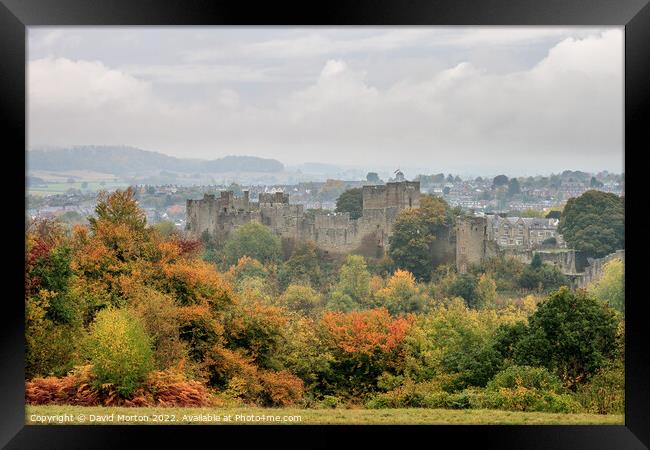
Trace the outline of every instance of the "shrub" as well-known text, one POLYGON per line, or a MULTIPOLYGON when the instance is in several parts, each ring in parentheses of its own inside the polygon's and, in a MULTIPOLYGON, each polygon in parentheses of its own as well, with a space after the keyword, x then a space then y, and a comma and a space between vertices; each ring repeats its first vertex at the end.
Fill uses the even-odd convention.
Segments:
POLYGON ((501 388, 498 390, 486 390, 474 399, 473 407, 477 408, 500 409, 514 411, 531 411, 561 413, 575 413, 581 410, 580 404, 569 394, 558 394, 554 392, 544 391, 536 389, 529 389, 522 386, 513 389, 505 388, 501 388))
POLYGON ((260 373, 260 379, 263 389, 257 402, 263 406, 272 406, 281 407, 293 405, 298 402, 302 398, 304 390, 302 380, 287 371, 281 371, 277 372, 271 371, 265 371, 260 373))
POLYGON ((334 409, 341 405, 341 400, 339 397, 330 395, 325 395, 322 401, 321 402, 322 407, 334 409))
POLYGON ((153 355, 151 339, 146 333, 144 326, 140 320, 125 310, 113 309, 107 309, 98 313, 84 344, 84 350, 88 359, 93 365, 92 371, 98 385, 112 385, 120 395, 127 396, 142 385, 153 366, 153 355))
POLYGON ((586 411, 598 414, 623 414, 625 401, 624 382, 624 372, 623 365, 621 364, 612 367, 607 367, 598 372, 588 383, 579 387, 576 396, 579 401, 586 411))
POLYGON ((496 374, 492 380, 487 383, 487 390, 498 390, 502 388, 511 389, 515 389, 522 386, 528 389, 535 389, 554 392, 558 393, 562 391, 562 382, 557 376, 551 373, 545 368, 541 367, 521 366, 514 365, 507 368, 496 374))
POLYGON ((36 378, 26 384, 26 403, 31 404, 61 404, 83 406, 137 406, 194 407, 217 406, 221 403, 218 398, 213 396, 203 384, 197 381, 186 379, 182 372, 177 370, 157 371, 150 373, 142 387, 138 388, 127 398, 121 398, 113 387, 104 389, 94 386, 94 378, 91 365, 76 368, 64 377, 36 378))

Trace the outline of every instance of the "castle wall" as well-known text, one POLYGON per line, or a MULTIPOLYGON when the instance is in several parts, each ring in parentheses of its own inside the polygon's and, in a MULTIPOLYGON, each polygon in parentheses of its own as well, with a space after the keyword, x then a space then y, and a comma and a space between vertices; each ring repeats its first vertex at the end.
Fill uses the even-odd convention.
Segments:
POLYGON ((304 215, 303 205, 289 205, 289 196, 283 192, 267 193, 259 193, 259 203, 249 203, 248 192, 244 192, 244 198, 235 198, 232 192, 221 192, 219 197, 206 193, 202 200, 187 200, 187 227, 191 235, 199 237, 205 230, 218 239, 226 239, 229 233, 237 227, 251 221, 257 221, 268 227, 278 236, 295 241, 311 241, 324 250, 336 253, 365 252, 373 255, 384 249, 388 242, 392 227, 399 212, 407 207, 419 207, 419 182, 396 182, 381 186, 363 186, 364 213, 359 219, 351 220, 348 213, 324 213, 316 215, 313 220, 308 220, 304 215))
POLYGON ((596 259, 589 259, 589 264, 582 273, 573 278, 574 288, 585 288, 590 284, 598 280, 602 277, 605 265, 609 262, 618 259, 625 260, 625 250, 619 250, 602 258, 596 259))

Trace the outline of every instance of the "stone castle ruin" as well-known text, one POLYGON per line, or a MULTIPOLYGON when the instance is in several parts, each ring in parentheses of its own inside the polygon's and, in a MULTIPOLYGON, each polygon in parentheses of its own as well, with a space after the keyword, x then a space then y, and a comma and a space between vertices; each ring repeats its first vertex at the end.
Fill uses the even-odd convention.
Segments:
POLYGON ((570 280, 573 288, 583 288, 601 277, 606 263, 614 259, 625 259, 625 250, 619 250, 602 258, 596 259, 588 258, 583 264, 575 250, 566 248, 544 249, 533 245, 531 236, 548 237, 553 237, 562 242, 561 234, 551 233, 545 224, 540 223, 541 219, 529 220, 530 224, 520 218, 510 219, 511 223, 520 226, 505 233, 494 233, 494 218, 487 216, 458 217, 456 228, 456 266, 459 273, 466 273, 471 265, 478 265, 486 260, 499 255, 515 258, 527 264, 531 262, 534 255, 538 253, 543 262, 555 264, 570 280), (521 239, 521 243, 504 242, 499 245, 504 236, 511 235, 521 239))
POLYGON ((420 183, 408 181, 389 182, 384 185, 367 185, 362 187, 363 208, 361 217, 351 220, 349 213, 320 212, 313 216, 304 214, 303 205, 289 204, 289 195, 281 192, 259 194, 258 202, 251 202, 247 190, 240 199, 235 197, 232 191, 222 191, 218 197, 213 194, 205 194, 202 200, 187 200, 187 229, 190 235, 198 238, 206 232, 218 241, 224 241, 235 228, 251 221, 255 221, 267 226, 278 236, 295 242, 312 241, 321 249, 334 253, 349 253, 353 252, 370 256, 375 256, 385 250, 394 222, 399 212, 407 208, 418 208, 420 199, 420 183))

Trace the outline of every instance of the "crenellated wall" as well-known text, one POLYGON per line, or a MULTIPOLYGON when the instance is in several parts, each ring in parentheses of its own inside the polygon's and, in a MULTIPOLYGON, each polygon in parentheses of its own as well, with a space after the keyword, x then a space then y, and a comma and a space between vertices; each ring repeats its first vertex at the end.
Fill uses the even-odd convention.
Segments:
POLYGON ((202 200, 187 200, 187 229, 191 235, 199 236, 205 231, 220 240, 226 239, 229 233, 238 226, 251 221, 257 221, 267 226, 280 237, 300 241, 312 241, 323 250, 339 253, 360 252, 374 255, 383 250, 388 243, 393 223, 401 210, 411 207, 415 208, 419 207, 420 191, 418 182, 404 182, 387 183, 383 186, 363 186, 363 209, 362 216, 356 220, 350 219, 349 213, 323 212, 310 219, 305 216, 303 206, 290 204, 288 195, 282 192, 260 194, 258 203, 249 203, 248 192, 244 192, 244 198, 236 198, 231 191, 222 192, 218 198, 211 194, 205 194, 202 200))

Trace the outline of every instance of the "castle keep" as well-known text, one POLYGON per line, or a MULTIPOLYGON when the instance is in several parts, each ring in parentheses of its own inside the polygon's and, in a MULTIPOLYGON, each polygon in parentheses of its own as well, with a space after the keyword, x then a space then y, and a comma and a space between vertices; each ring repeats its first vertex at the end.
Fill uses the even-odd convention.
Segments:
POLYGON ((356 252, 373 256, 384 249, 388 242, 393 223, 401 210, 408 208, 418 208, 420 197, 420 182, 401 181, 372 186, 362 186, 363 209, 361 218, 350 219, 349 213, 322 212, 312 217, 304 215, 303 205, 290 204, 288 195, 281 192, 259 194, 258 202, 251 202, 247 190, 241 198, 235 197, 231 191, 222 191, 218 197, 213 194, 204 194, 203 200, 187 200, 187 228, 189 233, 195 237, 199 237, 205 232, 220 241, 224 241, 233 229, 248 222, 255 221, 267 226, 279 237, 296 241, 313 241, 319 248, 336 253, 356 252))

